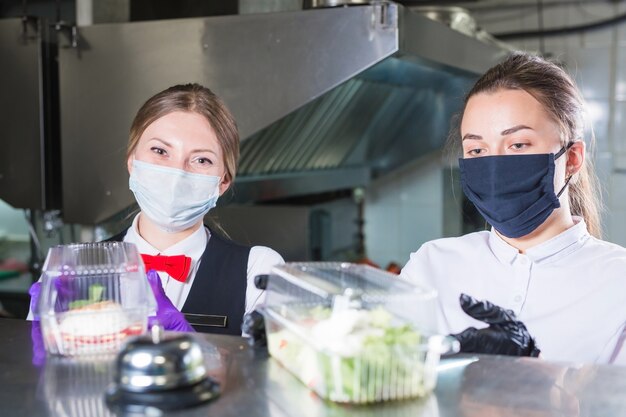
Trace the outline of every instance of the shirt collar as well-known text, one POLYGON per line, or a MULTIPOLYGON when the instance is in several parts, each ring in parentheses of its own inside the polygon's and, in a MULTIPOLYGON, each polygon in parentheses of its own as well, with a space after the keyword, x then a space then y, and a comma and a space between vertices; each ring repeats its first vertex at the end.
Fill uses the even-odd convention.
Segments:
POLYGON ((144 239, 140 235, 138 231, 138 222, 139 214, 134 219, 124 238, 124 242, 134 243, 137 247, 139 252, 143 254, 154 255, 160 254, 169 256, 178 255, 184 255, 190 257, 194 263, 200 259, 205 250, 210 234, 209 230, 205 227, 201 227, 183 240, 164 250, 160 251, 154 247, 144 239))
POLYGON ((492 252, 500 262, 507 264, 511 264, 519 252, 519 250, 510 245, 506 242, 498 235, 492 226, 489 237, 489 246, 492 252))
MULTIPOLYGON (((559 258, 568 254, 582 245, 586 240, 590 238, 586 224, 582 218, 577 216, 573 216, 575 225, 566 230, 560 234, 542 243, 532 247, 526 250, 525 254, 532 262, 537 263, 558 260, 559 258)), ((511 264, 519 254, 518 250, 504 241, 496 232, 492 227, 489 238, 489 244, 490 248, 494 254, 501 262, 511 264)))

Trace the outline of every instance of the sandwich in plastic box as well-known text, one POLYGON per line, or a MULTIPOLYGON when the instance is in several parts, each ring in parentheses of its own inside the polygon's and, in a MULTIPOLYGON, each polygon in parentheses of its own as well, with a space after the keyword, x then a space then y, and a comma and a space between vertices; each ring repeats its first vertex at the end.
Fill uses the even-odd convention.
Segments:
POLYGON ((117 352, 127 336, 143 334, 147 329, 147 317, 155 311, 156 303, 145 274, 143 263, 135 245, 120 242, 94 243, 62 245, 50 248, 43 269, 40 296, 34 313, 39 316, 44 344, 48 353, 65 356, 76 356, 117 352))

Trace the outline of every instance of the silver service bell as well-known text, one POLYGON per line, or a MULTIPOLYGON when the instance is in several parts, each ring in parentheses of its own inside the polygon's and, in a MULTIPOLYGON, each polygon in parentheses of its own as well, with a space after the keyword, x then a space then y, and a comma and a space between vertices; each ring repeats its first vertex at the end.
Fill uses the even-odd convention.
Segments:
POLYGON ((208 376, 201 347, 193 337, 186 334, 164 335, 161 325, 153 325, 150 335, 143 335, 129 341, 118 355, 116 360, 114 382, 107 391, 106 396, 107 404, 113 408, 120 408, 130 411, 138 411, 146 407, 168 410, 190 407, 211 400, 219 395, 219 384, 208 376))

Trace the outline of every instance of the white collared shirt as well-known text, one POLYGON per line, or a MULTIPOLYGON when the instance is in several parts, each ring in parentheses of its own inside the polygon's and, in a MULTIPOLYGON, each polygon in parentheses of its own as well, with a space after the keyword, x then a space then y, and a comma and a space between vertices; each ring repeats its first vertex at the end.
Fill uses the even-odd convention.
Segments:
MULTIPOLYGON (((201 227, 188 237, 163 251, 159 251, 142 238, 139 234, 137 225, 139 213, 133 221, 124 238, 124 242, 134 243, 141 254, 170 256, 179 255, 184 255, 191 258, 191 265, 189 275, 186 282, 177 281, 164 272, 158 272, 166 295, 179 310, 181 310, 187 298, 198 270, 202 255, 210 238, 210 231, 205 227, 201 227)), ((247 267, 246 303, 245 312, 248 313, 265 300, 265 291, 257 289, 253 282, 256 275, 268 274, 273 266, 284 263, 283 258, 275 251, 267 247, 255 246, 250 249, 247 267)))
POLYGON ((591 237, 582 218, 575 218, 576 224, 561 234, 528 250, 523 254, 505 242, 494 230, 472 233, 461 237, 440 239, 425 243, 418 251, 413 253, 401 273, 402 278, 432 286, 439 292, 438 330, 444 334, 458 333, 471 326, 478 328, 486 327, 485 323, 472 319, 463 312, 459 303, 460 294, 465 293, 481 300, 486 300, 513 311, 535 338, 543 358, 556 361, 614 363, 626 364, 626 347, 619 356, 626 320, 626 248, 591 237))

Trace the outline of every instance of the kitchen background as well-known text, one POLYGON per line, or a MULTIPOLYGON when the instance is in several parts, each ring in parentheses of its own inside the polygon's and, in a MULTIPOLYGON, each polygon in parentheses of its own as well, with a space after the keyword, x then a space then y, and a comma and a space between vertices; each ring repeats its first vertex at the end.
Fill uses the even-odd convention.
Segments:
MULTIPOLYGON (((215 65, 237 64, 242 79, 221 73, 210 75, 226 84, 212 86, 233 110, 242 128, 242 153, 239 178, 232 191, 210 215, 236 241, 273 246, 288 260, 368 260, 384 268, 394 263, 401 266, 423 242, 445 236, 454 236, 485 227, 483 221, 463 198, 457 180, 454 155, 445 145, 451 119, 476 76, 511 49, 534 51, 561 61, 575 75, 587 101, 596 139, 595 159, 604 197, 603 225, 606 239, 626 246, 626 140, 623 136, 626 120, 626 23, 626 1, 511 0, 371 2, 371 14, 376 22, 366 38, 356 31, 334 40, 332 30, 364 18, 350 10, 311 9, 350 1, 282 0, 196 1, 99 0, 85 1, 1 1, 0 24, 0 84, 5 92, 0 99, 0 121, 14 128, 2 140, 4 150, 0 158, 0 258, 6 270, 23 270, 16 278, 7 274, 0 282, 0 297, 6 314, 23 316, 28 298, 26 291, 36 274, 24 272, 25 265, 35 272, 52 244, 104 239, 127 225, 133 211, 132 198, 127 189, 123 148, 130 119, 143 100, 173 79, 166 72, 132 80, 133 62, 146 63, 145 44, 157 52, 171 47, 170 40, 202 32, 203 48, 223 58, 215 65), (48 31, 40 46, 45 62, 60 62, 58 70, 52 63, 38 73, 31 62, 12 54, 19 42, 27 44, 48 31), (252 45, 256 34, 266 30, 259 14, 270 18, 284 46, 245 49, 239 43, 252 45), (16 75, 33 71, 41 82, 31 90, 12 91, 16 75), (614 23, 554 36, 546 31, 555 28, 573 28, 612 19, 614 23), (31 119, 16 120, 10 113, 34 102, 39 105, 31 119), (279 68, 274 78, 245 67, 250 61, 279 68), (63 23, 37 29, 37 20, 18 20, 25 14, 63 23), (509 34, 504 45, 486 34, 509 34), (304 13, 320 17, 312 23, 303 19, 304 13), (206 15, 221 25, 204 24, 206 15), (37 137, 30 145, 20 135, 37 137), (291 61, 283 57, 286 50, 295 54, 291 61), (319 32, 298 35, 309 27, 319 32), (42 90, 49 101, 38 102, 42 90), (164 21, 177 18, 198 18, 185 21, 164 21), (106 68, 96 74, 90 71, 99 66, 106 68), (116 138, 107 136, 110 126, 116 138), (537 31, 521 38, 524 31, 537 31)), ((162 66, 178 68, 182 77, 192 78, 196 67, 164 58, 162 66)))

